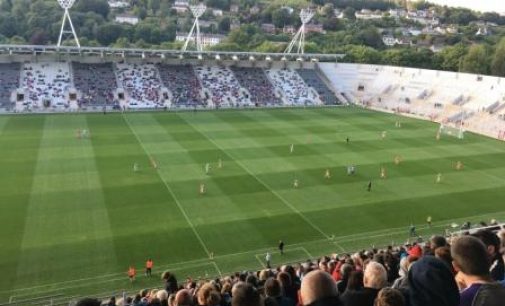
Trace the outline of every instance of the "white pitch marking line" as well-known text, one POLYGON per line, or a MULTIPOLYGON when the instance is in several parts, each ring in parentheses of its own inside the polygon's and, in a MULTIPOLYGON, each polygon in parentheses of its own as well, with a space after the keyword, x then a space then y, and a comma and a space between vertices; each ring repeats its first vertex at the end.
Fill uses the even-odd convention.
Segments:
POLYGON ((191 123, 181 116, 178 116, 183 119, 186 123, 192 127, 202 135, 225 154, 231 158, 242 168, 250 175, 253 177, 261 184, 266 188, 280 200, 289 208, 294 212, 300 216, 305 222, 311 226, 328 240, 330 237, 311 221, 295 207, 286 200, 258 177, 254 174, 238 159, 234 158, 231 154, 227 152, 213 140, 203 133, 198 129, 191 123))
POLYGON ((263 268, 267 268, 265 264, 263 262, 258 256, 258 254, 255 254, 255 258, 256 258, 263 268))
MULTIPOLYGON (((359 233, 350 235, 335 237, 334 240, 338 240, 340 242, 345 242, 357 240, 362 240, 370 238, 376 238, 399 234, 407 231, 395 231, 385 232, 389 230, 397 230, 404 227, 396 227, 394 228, 359 233), (374 233, 381 233, 384 232, 384 234, 370 235, 374 233)), ((39 288, 55 286, 61 284, 84 281, 97 279, 124 274, 125 273, 113 273, 115 274, 110 274, 93 277, 72 280, 30 287, 20 288, 9 290, 0 291, 0 293, 24 291, 25 290, 31 290, 39 288)), ((463 220, 494 216, 505 213, 505 211, 500 211, 500 212, 478 215, 452 219, 442 221, 434 222, 431 228, 439 228, 448 226, 452 222, 463 220)), ((187 264, 201 262, 202 266, 208 258, 205 258, 195 260, 179 262, 167 265, 159 266, 167 269, 171 266, 178 266, 171 270, 178 270, 188 268, 187 264)), ((271 248, 262 248, 244 252, 230 253, 222 255, 214 256, 214 258, 221 258, 230 257, 247 254, 258 252, 271 250, 271 248)), ((310 244, 310 243, 327 241, 331 243, 332 239, 320 239, 316 240, 308 241, 286 245, 286 247, 310 244)), ((427 226, 419 226, 420 230, 430 228, 427 226)), ((51 291, 41 291, 42 293, 51 291)), ((84 284, 83 287, 89 284, 84 284)))
MULTIPOLYGON (((195 227, 186 213, 178 199, 173 191, 166 181, 161 175, 158 169, 157 171, 156 171, 159 177, 162 181, 173 198, 188 223, 202 246, 208 257, 210 257, 210 253, 208 249, 203 240, 197 231, 195 227)), ((143 149, 146 155, 149 156, 149 154, 146 149, 144 144, 141 140, 136 132, 132 127, 129 121, 123 113, 123 117, 125 121, 141 146, 143 149)))

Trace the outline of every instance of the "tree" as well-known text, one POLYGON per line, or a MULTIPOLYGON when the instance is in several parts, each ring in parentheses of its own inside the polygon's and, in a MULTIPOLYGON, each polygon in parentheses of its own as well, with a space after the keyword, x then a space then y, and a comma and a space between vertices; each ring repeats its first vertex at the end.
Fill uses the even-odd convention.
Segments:
POLYGON ((257 47, 256 47, 255 51, 258 52, 273 53, 277 53, 282 52, 285 48, 286 47, 285 44, 280 43, 276 43, 268 41, 264 41, 262 44, 257 47))
POLYGON ((439 67, 444 70, 451 71, 459 71, 462 59, 466 55, 467 51, 467 47, 461 43, 459 43, 453 46, 444 48, 442 51, 437 54, 436 59, 439 64, 439 67))
POLYGON ((341 23, 340 23, 339 19, 338 19, 334 17, 330 17, 328 18, 324 18, 322 23, 323 25, 323 29, 329 31, 337 31, 341 29, 342 27, 341 23))
POLYGON ((356 10, 355 9, 351 7, 348 7, 344 9, 342 13, 343 13, 344 17, 350 20, 354 20, 356 19, 355 12, 356 14, 356 10))
POLYGON ((219 32, 224 33, 228 33, 230 30, 230 24, 231 22, 229 17, 224 17, 219 21, 218 26, 218 28, 219 32))
POLYGON ((505 38, 502 38, 498 44, 492 58, 491 67, 491 73, 494 75, 501 76, 505 76, 505 38))
POLYGON ((92 11, 103 16, 105 19, 109 13, 109 5, 107 1, 108 0, 86 0, 84 1, 78 1, 77 0, 75 10, 79 11, 84 13, 92 11))
POLYGON ((17 34, 17 30, 18 28, 16 19, 10 15, 8 15, 4 17, 0 16, 0 33, 5 36, 7 37, 11 37, 17 34))
POLYGON ((489 74, 489 60, 485 46, 481 44, 474 44, 469 48, 468 52, 464 58, 463 58, 461 67, 461 71, 479 74, 489 74))
POLYGON ((97 40, 103 45, 107 46, 117 41, 122 35, 123 31, 123 27, 120 25, 112 23, 108 23, 98 27, 97 34, 97 40))
POLYGON ((373 48, 365 46, 352 45, 347 48, 346 51, 345 61, 360 63, 377 64, 381 62, 381 56, 379 52, 373 48))
POLYGON ((275 10, 272 12, 272 20, 274 24, 277 28, 281 28, 287 25, 291 25, 291 16, 288 10, 284 8, 280 8, 275 10))
POLYGON ((357 43, 362 44, 375 48, 379 48, 383 46, 382 36, 381 36, 376 28, 372 27, 368 27, 358 32, 355 38, 359 42, 357 43))
POLYGON ((157 12, 160 8, 161 3, 160 0, 149 0, 149 4, 148 6, 151 11, 152 11, 153 15, 156 15, 157 12))

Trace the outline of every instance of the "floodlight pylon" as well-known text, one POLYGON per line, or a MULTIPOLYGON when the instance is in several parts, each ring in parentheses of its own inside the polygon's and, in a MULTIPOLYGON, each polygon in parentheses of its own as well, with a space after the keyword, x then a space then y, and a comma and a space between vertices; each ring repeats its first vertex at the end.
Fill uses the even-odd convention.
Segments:
POLYGON ((201 52, 203 51, 203 47, 201 39, 199 20, 199 19, 205 12, 207 8, 205 4, 201 3, 197 5, 192 5, 191 4, 190 9, 195 19, 192 27, 186 38, 185 42, 182 48, 182 51, 185 52, 190 42, 193 38, 195 35, 194 40, 196 45, 197 51, 201 52))
POLYGON ((59 37, 58 41, 57 46, 60 47, 62 42, 63 36, 65 34, 72 34, 74 40, 77 46, 80 48, 80 43, 76 33, 69 13, 69 9, 73 6, 76 0, 57 0, 61 8, 64 9, 64 13, 59 37), (70 26, 70 30, 66 30, 66 26, 67 20, 70 26))
POLYGON ((305 42, 305 32, 306 24, 308 24, 315 15, 315 11, 309 8, 305 8, 307 9, 302 9, 300 13, 300 17, 302 24, 301 26, 286 49, 284 53, 293 53, 294 48, 296 47, 296 54, 304 54, 305 42))

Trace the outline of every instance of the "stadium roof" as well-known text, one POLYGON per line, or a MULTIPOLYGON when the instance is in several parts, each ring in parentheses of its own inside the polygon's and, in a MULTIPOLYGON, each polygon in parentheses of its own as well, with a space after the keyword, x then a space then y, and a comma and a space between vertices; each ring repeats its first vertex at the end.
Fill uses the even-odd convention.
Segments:
POLYGON ((123 48, 91 47, 58 46, 35 45, 0 45, 0 55, 38 55, 42 54, 91 56, 126 58, 157 59, 189 59, 212 60, 232 60, 285 61, 335 61, 343 57, 345 54, 298 54, 276 53, 252 52, 209 51, 190 51, 151 49, 123 48))

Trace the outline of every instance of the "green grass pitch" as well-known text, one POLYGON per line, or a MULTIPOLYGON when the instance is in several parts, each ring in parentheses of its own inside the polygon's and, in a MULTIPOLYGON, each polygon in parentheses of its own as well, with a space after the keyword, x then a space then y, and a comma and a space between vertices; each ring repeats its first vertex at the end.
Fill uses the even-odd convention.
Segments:
POLYGON ((409 223, 415 223, 423 234, 441 232, 452 222, 488 220, 505 217, 503 197, 505 193, 505 147, 502 142, 467 133, 462 141, 448 136, 436 141, 435 134, 438 126, 432 123, 354 108, 302 109, 166 113, 0 116, 0 272, 0 302, 15 301, 40 296, 107 294, 111 292, 160 285, 159 273, 166 269, 174 271, 180 281, 189 275, 203 278, 245 269, 256 269, 264 265, 264 252, 273 251, 273 264, 303 260, 309 257, 354 250, 376 244, 406 241, 409 223), (132 286, 126 276, 127 267, 133 263, 142 275, 145 260, 150 257, 155 261, 154 278, 139 277, 132 286), (286 254, 281 256, 275 251, 279 238, 286 242, 286 254), (76 129, 89 129, 90 139, 76 139, 76 129), (347 176, 346 168, 350 163, 357 166, 356 176, 347 176), (424 224, 428 214, 433 217, 434 226, 428 230, 424 224), (198 192, 200 183, 205 183, 208 192, 203 196, 198 192), (395 155, 402 155, 403 162, 396 166, 393 161, 395 155), (465 168, 458 172, 453 166, 459 159, 465 168), (379 178, 381 166, 387 169, 387 179, 379 178), (443 174, 442 183, 436 184, 435 179, 438 172, 443 174), (203 169, 209 162, 212 168, 208 176, 203 169), (373 184, 372 192, 365 191, 369 179, 373 184), (332 178, 324 179, 325 169, 330 169, 332 178), (151 167, 151 158, 159 164, 158 170, 151 167), (133 163, 139 163, 140 171, 133 172, 133 163), (292 188, 295 178, 299 181, 299 189, 292 188), (396 120, 401 120, 402 128, 395 128, 396 120), (387 138, 381 139, 381 131, 387 131, 387 138), (224 166, 218 169, 219 158, 224 166))

